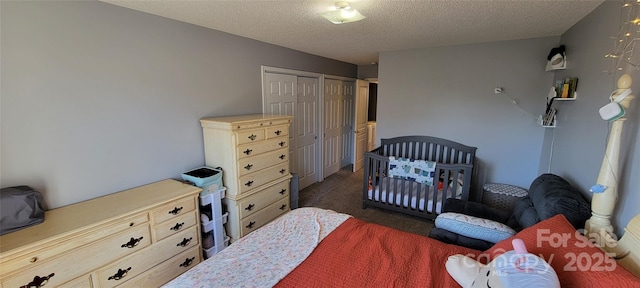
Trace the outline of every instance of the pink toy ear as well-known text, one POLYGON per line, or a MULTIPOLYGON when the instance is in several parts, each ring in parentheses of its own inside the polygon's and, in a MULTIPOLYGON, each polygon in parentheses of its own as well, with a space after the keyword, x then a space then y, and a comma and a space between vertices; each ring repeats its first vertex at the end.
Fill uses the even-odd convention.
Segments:
POLYGON ((512 240, 512 244, 517 254, 524 254, 528 253, 528 252, 524 243, 523 240, 519 239, 520 238, 516 238, 512 240))

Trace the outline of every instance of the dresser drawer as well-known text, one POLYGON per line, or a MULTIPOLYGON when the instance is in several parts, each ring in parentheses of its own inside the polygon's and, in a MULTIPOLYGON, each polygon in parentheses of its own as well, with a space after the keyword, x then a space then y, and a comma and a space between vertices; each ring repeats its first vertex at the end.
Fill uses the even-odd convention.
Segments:
POLYGON ((145 247, 149 246, 151 242, 150 230, 148 224, 136 226, 129 230, 85 246, 69 251, 69 252, 39 264, 31 268, 22 271, 14 276, 8 277, 2 280, 2 287, 21 287, 33 281, 35 276, 43 277, 53 275, 48 281, 47 285, 54 287, 78 277, 102 266, 119 258, 140 250, 145 247))
POLYGON ((100 269, 96 272, 96 277, 99 287, 114 287, 123 283, 131 279, 158 264, 198 244, 197 228, 194 226, 161 241, 134 254, 128 256, 110 264, 100 269), (120 271, 126 271, 126 275, 122 277, 116 274, 120 271))
MULTIPOLYGON (((230 128, 233 130, 247 129, 263 127, 267 127, 279 125, 287 125, 291 123, 291 116, 282 116, 277 118, 267 119, 256 119, 252 121, 244 122, 240 122, 236 124, 231 124, 234 125, 230 128)), ((214 119, 208 118, 211 120, 216 120, 214 119)))
POLYGON ((242 144, 256 142, 260 141, 265 139, 265 131, 264 129, 260 129, 258 130, 257 130, 240 131, 236 133, 237 141, 237 145, 242 144))
POLYGON ((278 150, 261 154, 256 155, 252 157, 244 158, 238 161, 238 165, 239 175, 244 175, 258 171, 274 165, 279 163, 288 162, 289 154, 288 148, 283 148, 278 150))
POLYGON ((193 197, 189 197, 177 201, 173 203, 154 209, 152 213, 156 223, 160 223, 180 216, 189 212, 195 210, 195 201, 193 197))
POLYGON ((289 195, 288 191, 289 189, 289 181, 283 181, 279 183, 247 197, 237 201, 239 216, 241 219, 246 217, 268 206, 278 200, 289 195))
POLYGON ((200 253, 202 253, 198 247, 194 247, 189 250, 182 253, 158 265, 138 276, 124 283, 120 287, 158 287, 168 282, 174 278, 185 272, 200 262, 200 253))
POLYGON ((280 126, 268 127, 266 130, 266 138, 268 139, 285 136, 289 135, 289 125, 284 125, 286 126, 280 126))
POLYGON ((139 214, 119 220, 105 226, 80 235, 69 241, 65 241, 42 245, 39 250, 32 251, 12 259, 2 259, 2 265, 0 265, 0 275, 4 275, 14 271, 28 269, 66 252, 77 248, 122 231, 129 230, 140 224, 148 222, 148 213, 139 214))
POLYGON ((247 129, 258 128, 262 128, 268 126, 272 124, 271 121, 267 120, 255 120, 257 121, 246 122, 237 124, 236 126, 231 129, 234 130, 247 129))
POLYGON ((276 138, 259 142, 240 145, 237 147, 237 151, 238 159, 240 159, 260 154, 266 152, 271 151, 282 148, 288 148, 289 138, 276 138))
POLYGON ((155 226, 156 239, 159 240, 167 237, 192 226, 197 223, 195 211, 191 211, 168 221, 162 223, 155 226))
POLYGON ((287 160, 286 162, 249 174, 239 177, 239 188, 240 194, 246 194, 246 193, 272 181, 289 175, 289 163, 287 160))
POLYGON ((283 116, 286 117, 291 117, 291 118, 283 118, 273 119, 269 120, 269 126, 283 126, 287 128, 290 126, 291 121, 292 116, 283 116))
POLYGON ((242 237, 253 231, 261 227, 279 216, 284 213, 290 210, 289 203, 289 197, 286 197, 251 215, 245 218, 240 221, 241 225, 242 233, 242 237))

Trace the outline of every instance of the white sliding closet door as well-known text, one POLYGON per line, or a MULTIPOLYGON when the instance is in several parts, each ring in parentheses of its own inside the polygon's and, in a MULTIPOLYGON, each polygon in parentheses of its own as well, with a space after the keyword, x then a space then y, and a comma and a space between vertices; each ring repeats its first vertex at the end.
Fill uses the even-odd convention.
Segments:
POLYGON ((289 142, 290 171, 299 175, 299 188, 302 189, 339 171, 342 166, 355 163, 355 146, 357 140, 355 136, 355 96, 356 88, 354 79, 339 77, 328 79, 321 74, 263 66, 263 112, 278 115, 293 115, 293 122, 290 127, 289 142))
MULTIPOLYGON (((296 109, 297 97, 297 76, 273 73, 265 73, 264 76, 263 92, 264 97, 263 102, 263 112, 266 113, 278 115, 289 115, 293 116, 294 122, 297 117, 296 109)), ((289 155, 290 171, 297 174, 297 159, 295 151, 297 145, 295 137, 296 133, 296 125, 290 125, 289 138, 289 155)))
POLYGON ((354 163, 354 132, 355 126, 354 122, 355 118, 354 116, 355 108, 354 106, 355 102, 354 83, 343 81, 342 83, 341 104, 341 131, 342 137, 341 167, 354 163))
POLYGON ((297 148, 295 153, 298 160, 296 164, 297 172, 299 176, 299 189, 302 189, 318 181, 318 172, 319 146, 318 131, 319 133, 318 112, 319 80, 316 78, 298 77, 297 82, 297 115, 293 122, 296 127, 296 134, 297 148))
POLYGON ((341 162, 341 150, 342 122, 341 105, 342 81, 330 79, 325 79, 324 84, 323 120, 323 176, 325 178, 338 171, 339 171, 341 162))

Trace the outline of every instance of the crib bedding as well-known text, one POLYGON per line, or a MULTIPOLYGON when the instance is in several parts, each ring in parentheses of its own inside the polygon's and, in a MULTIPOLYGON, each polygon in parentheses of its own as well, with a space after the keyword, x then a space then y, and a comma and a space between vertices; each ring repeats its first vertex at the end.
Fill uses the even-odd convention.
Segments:
MULTIPOLYGON (((412 209, 416 209, 420 211, 427 211, 431 213, 435 212, 434 211, 433 206, 433 197, 431 196, 427 198, 423 195, 426 193, 421 193, 418 196, 414 195, 410 196, 406 194, 403 197, 400 192, 396 193, 392 190, 387 194, 386 189, 381 192, 377 189, 374 191, 369 189, 368 199, 378 201, 392 205, 396 205, 405 207, 409 207, 412 209), (426 206, 424 205, 426 200, 426 206)), ((436 202, 435 209, 436 213, 441 213, 441 202, 436 202)), ((437 197, 441 200, 441 195, 437 197)))
MULTIPOLYGON (((454 197, 453 189, 451 186, 446 189, 447 193, 444 193, 445 189, 439 189, 437 193, 433 193, 434 185, 428 186, 424 184, 412 181, 396 181, 390 177, 382 177, 378 185, 369 188, 367 196, 369 200, 373 200, 396 205, 400 205, 421 211, 434 212, 434 196, 436 196, 435 207, 435 213, 441 213, 442 202, 445 198, 454 197)), ((460 197, 461 191, 458 191, 455 196, 460 197)))

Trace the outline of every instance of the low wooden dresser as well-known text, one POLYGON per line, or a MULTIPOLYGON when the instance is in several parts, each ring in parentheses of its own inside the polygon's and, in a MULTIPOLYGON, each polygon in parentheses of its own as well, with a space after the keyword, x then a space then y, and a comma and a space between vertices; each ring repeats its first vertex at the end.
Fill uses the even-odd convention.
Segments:
POLYGON ((162 285, 189 269, 202 260, 201 255, 198 206, 198 196, 201 189, 175 180, 165 180, 48 211, 43 223, 0 236, 0 286, 4 288, 35 287, 154 287, 162 285))
POLYGON ((279 116, 264 114, 248 115, 201 119, 201 125, 203 129, 206 166, 221 167, 223 171, 223 184, 227 189, 223 203, 229 214, 226 229, 231 241, 235 241, 290 210, 289 203, 290 174, 289 151, 289 132, 292 116, 279 116))

